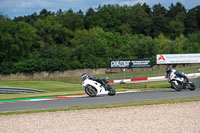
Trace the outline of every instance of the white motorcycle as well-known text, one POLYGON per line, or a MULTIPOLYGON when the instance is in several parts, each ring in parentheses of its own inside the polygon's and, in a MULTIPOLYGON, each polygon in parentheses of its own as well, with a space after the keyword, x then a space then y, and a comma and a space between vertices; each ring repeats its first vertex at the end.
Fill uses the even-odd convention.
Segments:
POLYGON ((110 85, 108 84, 108 80, 107 78, 103 79, 96 79, 96 77, 90 76, 85 75, 87 76, 82 76, 82 88, 85 90, 86 94, 90 96, 90 97, 94 97, 98 95, 106 94, 110 96, 114 96, 116 93, 115 89, 110 85))
POLYGON ((195 90, 196 89, 194 83, 190 80, 186 81, 186 79, 182 77, 177 76, 175 73, 170 73, 170 74, 167 78, 169 83, 171 84, 171 88, 177 90, 175 91, 180 91, 187 88, 190 90, 195 90))

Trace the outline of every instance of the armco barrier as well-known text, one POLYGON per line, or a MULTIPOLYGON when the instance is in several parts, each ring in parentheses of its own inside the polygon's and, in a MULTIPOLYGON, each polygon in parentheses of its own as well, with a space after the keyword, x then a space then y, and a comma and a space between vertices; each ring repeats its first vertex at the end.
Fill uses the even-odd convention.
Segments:
MULTIPOLYGON (((140 82, 144 82, 157 81, 161 81, 166 79, 168 77, 166 76, 159 76, 155 77, 150 77, 142 78, 128 79, 114 80, 109 80, 109 83, 112 83, 110 84, 115 83, 132 83, 136 82, 134 83, 140 82)), ((189 73, 191 74, 186 74, 187 77, 194 78, 200 77, 200 73, 189 73)))
POLYGON ((0 87, 0 94, 10 94, 25 93, 33 93, 42 92, 46 92, 48 91, 33 89, 27 88, 23 88, 9 87, 0 87))

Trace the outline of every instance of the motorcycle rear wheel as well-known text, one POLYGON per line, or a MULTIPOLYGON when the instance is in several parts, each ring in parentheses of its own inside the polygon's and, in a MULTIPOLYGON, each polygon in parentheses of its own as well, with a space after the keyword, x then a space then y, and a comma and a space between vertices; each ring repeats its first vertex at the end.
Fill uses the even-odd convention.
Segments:
POLYGON ((177 91, 181 91, 183 88, 183 83, 182 82, 178 82, 178 85, 175 84, 175 82, 171 82, 171 84, 174 90, 175 89, 177 91))
POLYGON ((89 85, 85 87, 85 90, 86 94, 90 96, 91 97, 96 97, 97 93, 97 92, 96 88, 90 85, 89 85))

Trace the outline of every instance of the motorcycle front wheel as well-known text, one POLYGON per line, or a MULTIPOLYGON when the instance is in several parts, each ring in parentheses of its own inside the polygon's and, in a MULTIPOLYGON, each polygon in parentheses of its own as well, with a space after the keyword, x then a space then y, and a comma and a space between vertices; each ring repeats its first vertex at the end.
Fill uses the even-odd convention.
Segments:
POLYGON ((85 87, 85 90, 86 94, 90 96, 91 97, 95 97, 97 94, 97 89, 94 87, 90 85, 89 85, 85 87))
POLYGON ((189 83, 189 90, 193 91, 193 90, 197 89, 196 88, 193 82, 191 81, 189 81, 188 85, 189 83))
POLYGON ((180 82, 177 81, 178 84, 174 83, 176 82, 171 82, 171 85, 173 88, 174 89, 177 91, 181 91, 183 88, 183 84, 184 83, 180 82))
POLYGON ((108 84, 107 86, 109 89, 108 95, 110 96, 114 96, 116 93, 115 89, 110 85, 108 84))

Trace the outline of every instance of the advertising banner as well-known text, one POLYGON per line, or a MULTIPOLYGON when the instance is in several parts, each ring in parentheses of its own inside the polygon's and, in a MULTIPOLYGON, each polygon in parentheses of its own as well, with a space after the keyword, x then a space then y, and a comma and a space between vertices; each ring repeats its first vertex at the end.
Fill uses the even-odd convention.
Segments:
POLYGON ((153 64, 152 59, 137 59, 133 60, 111 60, 110 62, 111 66, 109 67, 114 68, 149 68, 153 66, 153 64))
POLYGON ((200 54, 158 54, 157 57, 157 64, 178 64, 193 63, 200 63, 200 54))

